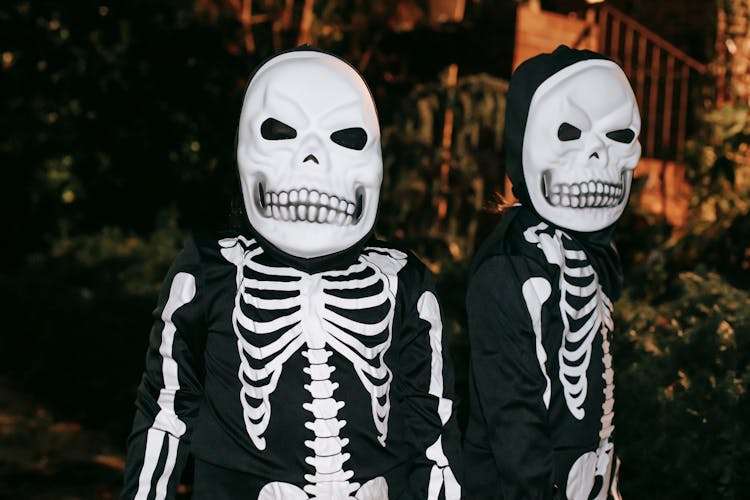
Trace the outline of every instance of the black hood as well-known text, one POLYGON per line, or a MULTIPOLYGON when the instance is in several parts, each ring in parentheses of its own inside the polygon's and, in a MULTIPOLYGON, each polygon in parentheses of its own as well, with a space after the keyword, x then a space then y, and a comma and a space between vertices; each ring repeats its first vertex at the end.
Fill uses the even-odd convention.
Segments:
MULTIPOLYGON (((374 228, 377 221, 377 215, 372 227, 359 241, 350 247, 327 255, 311 258, 303 258, 286 253, 261 236, 259 232, 252 226, 245 211, 239 173, 239 165, 235 165, 236 184, 239 200, 235 204, 235 215, 241 225, 238 229, 255 238, 264 250, 286 265, 310 273, 315 273, 327 270, 345 268, 357 261, 363 247, 370 241, 374 239, 374 228)), ((277 57, 293 52, 310 51, 318 52, 332 56, 347 64, 358 73, 370 92, 370 96, 374 104, 374 97, 367 83, 357 69, 349 62, 330 52, 306 44, 294 48, 282 51, 263 60, 252 72, 246 83, 242 98, 244 103, 245 96, 251 83, 261 68, 277 57)), ((235 158, 238 146, 240 119, 238 115, 234 144, 235 158)))
MULTIPOLYGON (((531 58, 519 65, 511 77, 507 97, 504 134, 507 173, 512 183, 514 196, 520 201, 524 211, 529 211, 552 226, 557 226, 539 215, 531 202, 525 182, 523 170, 523 145, 530 104, 537 89, 544 81, 565 68, 583 61, 595 59, 611 60, 604 55, 588 50, 578 50, 561 45, 551 53, 545 53, 531 58)), ((614 224, 601 230, 592 232, 578 232, 563 228, 565 232, 583 245, 599 275, 608 275, 616 291, 615 295, 619 295, 619 284, 621 280, 620 260, 613 243, 614 224)))
POLYGON ((554 52, 541 54, 525 61, 515 70, 510 80, 506 108, 504 135, 504 142, 506 150, 506 166, 508 175, 512 183, 514 196, 524 205, 533 210, 533 206, 529 197, 524 179, 522 159, 524 137, 531 101, 536 91, 541 84, 553 75, 565 68, 579 62, 594 59, 610 60, 601 54, 588 50, 579 50, 573 49, 561 44, 554 52))

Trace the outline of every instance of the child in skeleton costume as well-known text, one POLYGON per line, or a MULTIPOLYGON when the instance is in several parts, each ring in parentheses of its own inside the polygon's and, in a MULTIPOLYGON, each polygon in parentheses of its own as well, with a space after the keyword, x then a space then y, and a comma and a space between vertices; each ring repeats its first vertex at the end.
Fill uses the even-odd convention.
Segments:
POLYGON ((325 499, 459 499, 460 487, 455 477, 459 440, 453 409, 453 374, 447 355, 440 311, 430 273, 413 255, 371 238, 382 176, 379 126, 372 96, 359 74, 343 60, 307 47, 274 56, 259 68, 248 84, 240 119, 237 156, 245 209, 251 227, 244 233, 232 232, 194 237, 172 265, 159 300, 144 377, 138 392, 137 412, 128 447, 124 498, 173 498, 189 451, 195 458, 193 498, 280 500, 325 499))
POLYGON ((518 204, 506 210, 501 221, 479 251, 473 265, 467 300, 470 342, 470 415, 464 445, 467 499, 604 499, 618 496, 613 430, 612 303, 619 296, 621 279, 619 259, 612 243, 613 226, 627 204, 633 173, 640 156, 640 118, 633 92, 620 67, 599 54, 560 47, 551 54, 542 54, 522 64, 512 76, 507 98, 506 133, 507 168, 518 204))

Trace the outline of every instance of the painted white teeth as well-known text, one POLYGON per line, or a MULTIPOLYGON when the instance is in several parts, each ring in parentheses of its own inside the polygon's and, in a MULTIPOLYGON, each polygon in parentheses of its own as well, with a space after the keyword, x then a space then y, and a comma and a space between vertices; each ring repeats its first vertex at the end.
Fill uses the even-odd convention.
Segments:
POLYGON ((354 223, 353 215, 357 208, 356 204, 337 197, 314 190, 309 190, 304 188, 285 191, 264 193, 265 206, 261 209, 266 217, 287 221, 306 221, 316 223, 329 223, 341 225, 354 223))
MULTIPOLYGON (((622 201, 625 190, 625 177, 620 184, 614 184, 597 181, 585 181, 577 183, 568 184, 562 183, 551 185, 550 190, 546 195, 550 205, 577 208, 600 208, 605 207, 609 208, 618 206, 622 201)), ((353 215, 347 206, 346 214, 353 215)))

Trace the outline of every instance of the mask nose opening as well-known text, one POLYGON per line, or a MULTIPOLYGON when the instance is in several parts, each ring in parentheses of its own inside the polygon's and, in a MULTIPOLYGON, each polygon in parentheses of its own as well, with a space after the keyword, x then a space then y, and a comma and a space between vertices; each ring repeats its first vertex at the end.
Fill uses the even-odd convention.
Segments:
POLYGON ((309 154, 304 158, 303 163, 305 163, 308 161, 312 161, 316 164, 319 164, 319 161, 314 154, 309 154))

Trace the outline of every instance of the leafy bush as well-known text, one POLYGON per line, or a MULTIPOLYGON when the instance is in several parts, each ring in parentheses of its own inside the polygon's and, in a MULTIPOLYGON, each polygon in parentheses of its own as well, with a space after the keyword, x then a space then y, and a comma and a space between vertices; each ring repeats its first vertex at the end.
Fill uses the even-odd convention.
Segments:
POLYGON ((625 498, 711 498, 734 499, 745 498, 750 481, 747 471, 750 452, 750 397, 747 392, 750 381, 750 293, 733 287, 717 274, 702 272, 686 272, 679 275, 679 295, 669 300, 653 304, 633 298, 629 292, 616 304, 615 364, 617 404, 616 421, 618 453, 623 461, 621 483, 625 498))
POLYGON ((625 498, 745 498, 750 479, 746 473, 750 452, 750 399, 747 394, 750 372, 750 196, 740 173, 749 166, 750 116, 747 107, 726 106, 703 115, 703 125, 686 152, 687 176, 693 190, 687 224, 676 230, 632 204, 620 224, 618 245, 622 252, 627 291, 616 305, 615 362, 617 405, 616 420, 618 453, 623 460, 621 483, 625 498))
POLYGON ((485 74, 463 76, 452 85, 445 81, 420 84, 406 96, 383 128, 383 156, 385 172, 378 230, 388 238, 401 240, 424 257, 438 271, 442 265, 460 264, 470 259, 482 231, 479 225, 481 211, 496 191, 503 188, 504 164, 501 153, 507 81, 485 74))
POLYGON ((29 390, 63 415, 109 431, 119 440, 123 438, 132 419, 135 388, 140 379, 151 322, 150 311, 154 308, 161 280, 182 244, 183 235, 174 223, 174 214, 167 213, 159 223, 160 228, 147 239, 128 234, 118 228, 106 228, 94 234, 59 241, 49 254, 39 254, 30 258, 28 265, 0 276, 0 299, 11 313, 6 332, 0 339, 0 347, 2 372, 10 375, 16 384, 29 390))

